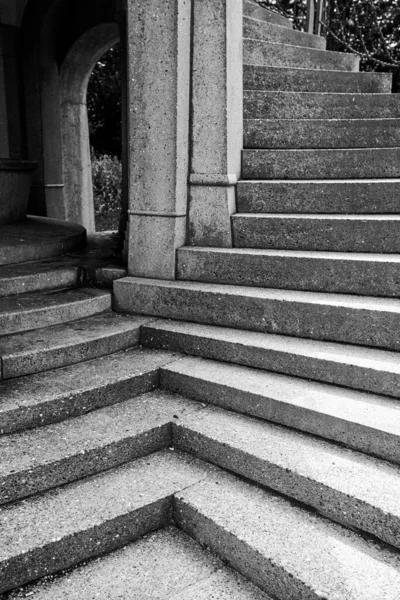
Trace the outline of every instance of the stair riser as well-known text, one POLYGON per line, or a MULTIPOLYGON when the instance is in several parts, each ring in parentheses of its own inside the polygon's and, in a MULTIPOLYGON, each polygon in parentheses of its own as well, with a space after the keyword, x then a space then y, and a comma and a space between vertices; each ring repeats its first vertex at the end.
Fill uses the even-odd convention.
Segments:
POLYGON ((112 335, 103 336, 99 338, 84 342, 59 348, 43 349, 31 354, 13 355, 2 356, 2 377, 4 380, 49 370, 78 363, 84 360, 89 360, 139 345, 139 326, 136 329, 112 335))
POLYGON ((247 179, 347 179, 354 178, 367 179, 400 178, 400 149, 358 149, 356 150, 244 150, 242 162, 242 178, 247 179))
POLYGON ((287 403, 275 399, 266 395, 261 395, 198 378, 175 372, 162 368, 160 375, 160 387, 173 392, 183 394, 197 401, 212 404, 224 409, 247 415, 282 425, 344 444, 348 447, 362 452, 395 462, 400 464, 400 452, 398 436, 332 416, 291 404, 289 397, 287 403))
POLYGON ((234 342, 207 337, 205 332, 204 336, 167 331, 149 326, 142 327, 141 342, 146 347, 158 349, 163 349, 188 355, 202 357, 224 362, 236 364, 299 377, 389 396, 400 398, 400 375, 375 368, 367 368, 343 362, 334 361, 327 358, 303 355, 287 349, 281 350, 234 342))
POLYGON ((359 73, 340 71, 329 71, 307 70, 296 68, 285 68, 250 65, 244 64, 244 89, 249 90, 298 92, 339 93, 390 93, 392 85, 392 75, 388 73, 359 73))
POLYGON ((112 551, 159 528, 163 527, 171 521, 172 502, 170 497, 166 497, 140 509, 131 511, 115 519, 101 523, 97 526, 60 539, 42 547, 0 563, 0 593, 16 588, 28 582, 70 567, 83 561, 112 551))
POLYGON ((387 119, 400 118, 400 103, 395 94, 350 94, 283 92, 268 92, 253 90, 244 90, 244 119, 251 119, 387 119))
POLYGON ((287 470, 281 466, 260 458, 228 444, 222 443, 187 427, 173 423, 173 440, 176 447, 197 457, 243 477, 264 487, 269 488, 313 508, 330 519, 339 523, 373 535, 381 540, 398 548, 400 547, 400 520, 394 515, 386 514, 377 507, 345 494, 340 491, 292 471, 287 470))
POLYGON ((387 310, 373 310, 363 307, 344 306, 322 302, 317 304, 294 299, 286 300, 261 294, 248 294, 248 288, 242 293, 236 289, 216 290, 174 286, 160 288, 152 283, 124 280, 125 284, 115 287, 117 311, 143 314, 207 324, 321 340, 327 340, 386 348, 396 350, 400 349, 400 342, 397 332, 400 326, 400 313, 387 310))
POLYGON ((67 268, 41 273, 41 272, 19 277, 11 277, 7 279, 0 280, 0 297, 4 297, 17 294, 24 293, 35 292, 41 290, 61 289, 65 288, 74 287, 79 284, 79 270, 75 267, 65 267, 67 268))
POLYGON ((13 433, 58 422, 68 418, 84 414, 98 408, 111 405, 157 388, 158 384, 158 368, 139 375, 120 381, 75 394, 69 393, 54 400, 45 402, 28 407, 16 407, 12 410, 4 411, 0 416, 0 433, 13 433))
POLYGON ((111 309, 111 296, 107 295, 99 295, 79 301, 50 306, 17 312, 4 314, 0 314, 0 330, 3 335, 7 335, 25 331, 32 330, 91 316, 111 309))
POLYGON ((21 471, 7 477, 0 477, 0 505, 15 501, 89 476, 97 474, 140 457, 149 455, 171 445, 171 428, 169 424, 145 432, 132 438, 127 438, 115 443, 76 455, 69 458, 25 471, 21 471))
POLYGON ((243 36, 246 38, 260 39, 266 41, 285 44, 291 44, 297 46, 324 50, 326 46, 326 42, 324 37, 309 34, 270 23, 262 22, 252 18, 243 18, 243 36))
POLYGON ((237 204, 238 212, 251 213, 346 213, 352 214, 389 213, 397 213, 399 208, 398 201, 400 194, 400 181, 381 181, 300 181, 295 182, 287 181, 240 181, 237 186, 237 204))
POLYGON ((245 1, 243 5, 243 15, 254 19, 258 19, 263 22, 278 25, 287 28, 292 29, 292 25, 291 21, 282 16, 275 12, 267 10, 261 7, 255 3, 245 1))
POLYGON ((243 41, 243 60, 245 64, 260 66, 269 66, 289 68, 297 68, 321 70, 346 71, 357 72, 359 67, 359 57, 351 54, 329 52, 287 45, 276 44, 258 40, 245 38, 243 41))
POLYGON ((201 252, 197 253, 183 250, 178 252, 178 279, 191 281, 272 288, 352 294, 395 297, 400 296, 400 263, 359 261, 310 258, 301 258, 277 256, 264 256, 249 254, 201 252))
POLYGON ((265 148, 290 149, 304 148, 314 149, 359 148, 396 148, 400 146, 400 119, 386 119, 328 120, 292 120, 288 119, 280 120, 253 119, 244 121, 244 148, 265 148))
MULTIPOLYGON (((234 246, 240 248, 269 248, 293 250, 313 250, 343 252, 396 253, 400 252, 400 220, 371 220, 348 220, 344 217, 338 220, 326 218, 322 219, 312 219, 268 217, 246 217, 238 215, 233 220, 234 246)), ((396 279, 396 273, 394 269, 394 275, 396 279)))

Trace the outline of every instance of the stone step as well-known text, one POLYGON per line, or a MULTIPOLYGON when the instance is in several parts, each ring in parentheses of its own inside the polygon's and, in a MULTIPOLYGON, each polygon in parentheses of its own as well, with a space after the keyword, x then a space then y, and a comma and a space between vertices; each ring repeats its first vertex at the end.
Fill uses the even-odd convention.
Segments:
POLYGON ((158 386, 158 374, 160 366, 174 359, 174 354, 134 348, 55 370, 0 382, 0 433, 10 433, 42 426, 87 413, 98 408, 114 404, 152 390, 158 386))
POLYGON ((180 419, 186 412, 198 410, 200 405, 170 393, 157 390, 92 412, 86 415, 32 430, 0 437, 0 504, 6 504, 115 467, 139 457, 148 455, 172 445, 171 422, 175 419, 180 419))
POLYGON ((372 535, 396 548, 400 548, 400 467, 292 430, 217 408, 209 407, 194 415, 187 415, 173 423, 174 446, 199 458, 235 473, 262 486, 267 487, 313 508, 331 520, 372 535))
POLYGON ((312 149, 367 148, 398 148, 400 144, 400 119, 391 119, 256 119, 244 119, 244 148, 312 149))
POLYGON ((377 119, 391 119, 400 117, 400 103, 396 94, 375 94, 335 93, 262 91, 256 90, 244 90, 244 118, 249 119, 377 119))
POLYGON ((400 326, 400 303, 398 299, 272 289, 190 282, 145 279, 128 277, 115 283, 115 296, 116 310, 121 312, 142 313, 155 316, 180 320, 297 337, 377 347, 393 350, 400 350, 400 340, 397 334, 400 326))
POLYGON ((400 214, 394 215, 331 215, 327 214, 319 215, 291 214, 252 214, 238 213, 232 217, 234 237, 234 246, 244 248, 258 248, 329 251, 337 252, 394 253, 400 253, 400 214))
POLYGON ((374 214, 397 213, 399 209, 400 179, 356 179, 352 180, 296 180, 292 181, 284 180, 239 181, 237 185, 237 207, 239 213, 327 213, 374 214))
POLYGON ((0 342, 0 356, 2 367, 0 378, 7 379, 35 373, 65 366, 92 359, 126 349, 138 345, 139 340, 140 326, 148 320, 142 317, 118 315, 114 311, 41 329, 25 332, 2 338, 0 342))
POLYGON ((195 539, 215 552, 232 566, 277 600, 304 599, 348 600, 352 598, 359 600, 397 600, 400 587, 400 561, 398 553, 361 536, 291 503, 273 493, 248 484, 227 473, 216 481, 210 479, 177 493, 175 499, 175 520, 178 526, 195 539))
POLYGON ((1 336, 37 329, 91 316, 111 309, 111 292, 92 288, 80 288, 68 290, 50 290, 0 298, 0 328, 1 336))
POLYGON ((2 542, 0 554, 0 592, 4 592, 28 582, 72 566, 86 560, 114 550, 152 531, 164 526, 171 521, 173 493, 208 477, 214 469, 193 458, 180 453, 163 451, 123 466, 115 470, 83 480, 6 507, 0 510, 0 520, 2 531, 2 542))
POLYGON ((271 250, 243 248, 238 249, 194 247, 186 247, 178 249, 177 262, 178 279, 182 280, 224 284, 302 290, 309 291, 396 297, 400 297, 400 255, 390 255, 359 253, 271 250))
MULTIPOLYGON (((298 338, 178 321, 167 321, 160 319, 142 327, 141 341, 144 346, 256 368, 328 383, 374 393, 400 398, 400 365, 398 353, 357 346, 298 338)), ((378 404, 399 411, 393 404, 381 398, 378 404)))
POLYGON ((154 532, 137 541, 98 559, 76 567, 75 569, 51 581, 47 578, 8 595, 8 600, 20 599, 22 594, 29 595, 30 600, 87 600, 99 597, 109 600, 121 600, 121 598, 132 598, 154 600, 206 600, 213 598, 220 600, 272 600, 268 596, 253 584, 228 567, 215 555, 204 549, 191 538, 171 524, 163 529, 154 532))
POLYGON ((243 64, 243 78, 245 90, 279 91, 294 92, 343 93, 390 93, 392 88, 392 73, 366 72, 353 72, 282 67, 260 66, 243 64))
POLYGON ((273 24, 250 17, 243 16, 243 36, 246 38, 259 39, 272 42, 319 49, 323 51, 326 47, 326 41, 324 37, 310 34, 278 25, 273 24))
POLYGON ((324 149, 310 150, 306 149, 298 150, 243 150, 242 159, 242 178, 247 179, 347 179, 369 179, 374 178, 381 179, 400 178, 400 148, 373 148, 371 149, 324 149))
POLYGON ((345 445, 357 451, 396 463, 400 463, 400 409, 396 400, 299 378, 232 364, 223 363, 196 357, 186 357, 160 368, 160 386, 169 391, 181 394, 199 402, 213 404, 221 408, 272 422, 345 445))
POLYGON ((65 259, 53 259, 47 260, 7 265, 0 267, 0 297, 51 289, 59 289, 73 287, 77 286, 80 281, 80 271, 78 266, 72 261, 67 263, 65 259))
POLYGON ((246 65, 263 66, 310 69, 317 70, 324 70, 358 72, 360 59, 357 55, 341 52, 334 52, 279 43, 269 42, 263 40, 248 38, 243 38, 243 61, 246 65))
POLYGON ((81 249, 86 244, 86 231, 82 226, 62 221, 40 217, 29 217, 26 221, 0 226, 0 265, 4 265, 45 259, 61 255, 73 251, 81 249))
POLYGON ((281 15, 276 12, 268 10, 262 7, 256 2, 252 0, 243 0, 243 13, 244 17, 250 17, 264 22, 281 26, 287 28, 292 29, 292 24, 290 20, 281 15))

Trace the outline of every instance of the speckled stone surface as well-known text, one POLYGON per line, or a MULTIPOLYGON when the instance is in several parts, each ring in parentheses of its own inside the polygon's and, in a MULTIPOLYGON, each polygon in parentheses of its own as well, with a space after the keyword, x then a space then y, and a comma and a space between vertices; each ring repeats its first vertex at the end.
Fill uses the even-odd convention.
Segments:
POLYGON ((0 504, 10 502, 108 469, 141 456, 148 455, 160 449, 171 445, 171 422, 179 419, 186 413, 198 410, 202 406, 194 402, 161 390, 156 391, 95 411, 90 414, 26 432, 0 437, 0 504))
MULTIPOLYGON (((243 245, 240 249, 201 248, 188 247, 179 249, 177 255, 177 265, 178 279, 214 283, 310 291, 396 297, 400 296, 400 281, 399 277, 400 259, 399 255, 387 254, 328 252, 292 250, 249 249, 243 239, 251 229, 250 222, 234 218, 235 228, 243 245), (244 232, 241 227, 244 222, 244 232)), ((259 244, 269 245, 270 238, 267 233, 263 236, 258 229, 251 241, 256 240, 259 244)), ((354 226, 352 242, 356 243, 361 241, 356 235, 354 226)), ((284 236, 279 229, 278 234, 280 241, 284 236)), ((315 244, 323 237, 319 231, 321 237, 317 237, 315 244)), ((290 244, 289 235, 284 241, 290 244)), ((272 221, 273 227, 278 225, 272 221)))
POLYGON ((174 446, 198 457, 299 501, 314 508, 331 519, 371 534, 400 549, 400 468, 387 463, 298 432, 223 410, 210 407, 195 415, 185 416, 173 425, 174 446))
POLYGON ((276 24, 261 21, 256 18, 248 16, 244 16, 243 21, 243 36, 246 38, 261 39, 272 42, 287 44, 292 44, 296 46, 301 46, 320 49, 325 49, 326 43, 325 37, 313 35, 276 24))
POLYGON ((78 284, 79 278, 79 268, 74 264, 68 264, 65 259, 53 259, 48 261, 32 262, 1 266, 0 269, 0 297, 16 294, 33 292, 39 290, 74 287, 78 284))
POLYGON ((8 590, 117 548, 169 522, 172 515, 172 494, 212 475, 215 469, 192 457, 174 451, 162 451, 114 470, 1 509, 0 520, 2 531, 2 542, 0 550, 0 592, 8 590))
POLYGON ((113 404, 154 389, 158 386, 158 368, 176 358, 173 354, 165 352, 156 352, 151 350, 131 349, 82 363, 47 372, 4 381, 0 385, 0 433, 10 433, 44 425, 89 412, 94 409, 113 404))
POLYGON ((391 93, 392 79, 392 73, 332 71, 312 69, 258 66, 250 64, 244 64, 244 88, 274 91, 332 92, 337 93, 391 93))
POLYGON ((0 339, 0 355, 2 363, 2 378, 6 379, 52 369, 109 354, 134 346, 138 345, 140 326, 148 320, 144 317, 134 316, 130 317, 110 312, 82 319, 76 320, 46 328, 17 334, 0 339))
POLYGON ((243 150, 243 164, 242 177, 246 179, 311 179, 316 176, 320 179, 378 178, 400 178, 400 148, 371 148, 369 149, 323 149, 313 150, 309 149, 293 150, 243 150))
POLYGON ((338 119, 292 119, 288 118, 278 119, 245 119, 244 124, 244 148, 276 148, 280 149, 291 148, 319 149, 360 148, 388 148, 400 146, 400 120, 396 118, 389 118, 367 119, 363 118, 353 119, 346 118, 338 119))
MULTIPOLYGON (((330 119, 384 119, 400 117, 400 104, 395 94, 374 94, 299 92, 287 92, 277 91, 273 92, 256 90, 244 90, 244 118, 249 119, 330 119)), ((315 125, 308 123, 311 127, 315 125)))
POLYGON ((246 37, 243 41, 243 60, 245 64, 260 66, 267 66, 339 71, 358 71, 359 63, 359 57, 354 54, 321 50, 286 44, 280 44, 246 37))
POLYGON ((237 186, 238 211, 246 213, 254 212, 259 213, 332 213, 332 206, 335 206, 335 213, 396 213, 398 209, 398 199, 400 192, 400 179, 375 180, 366 179, 364 180, 316 180, 308 181, 304 180, 290 181, 286 180, 264 181, 240 181, 237 186))
MULTIPOLYGON (((398 353, 350 345, 330 343, 269 334, 176 321, 165 321, 161 319, 142 327, 141 336, 141 343, 148 347, 167 350, 206 358, 279 372, 300 377, 344 386, 400 398, 400 366, 398 353)), ((386 405, 391 408, 392 403, 388 401, 386 405)))
POLYGON ((111 309, 111 292, 90 288, 80 288, 68 290, 52 290, 19 295, 0 298, 0 330, 2 335, 6 335, 48 326, 76 319, 82 318, 111 309))
POLYGON ((180 393, 199 401, 214 404, 224 408, 274 422, 343 443, 352 448, 390 460, 400 462, 400 406, 397 401, 378 396, 300 379, 235 365, 224 364, 199 358, 188 357, 162 368, 160 377, 163 388, 180 393))
POLYGON ((252 0, 244 0, 243 5, 243 11, 244 15, 269 23, 281 26, 287 28, 292 29, 292 24, 290 20, 284 17, 276 12, 267 10, 256 2, 252 0))
POLYGON ((288 502, 267 492, 248 485, 231 476, 221 474, 217 481, 210 479, 176 495, 175 518, 178 526, 201 543, 205 544, 268 593, 278 598, 296 600, 398 600, 400 587, 400 560, 398 554, 365 540, 350 531, 294 506, 288 502))
POLYGON ((38 600, 94 600, 100 598, 104 600, 128 599, 133 600, 173 600, 194 598, 201 600, 269 600, 264 593, 231 569, 227 568, 217 557, 204 550, 188 536, 172 526, 149 534, 140 540, 114 552, 108 556, 97 559, 55 578, 48 578, 7 595, 7 600, 28 597, 38 600))
POLYGON ((363 297, 351 295, 268 289, 191 282, 142 279, 128 277, 114 284, 116 311, 131 313, 144 313, 148 315, 256 331, 300 337, 382 347, 395 350, 400 348, 400 340, 397 334, 400 326, 400 301, 396 299, 363 297))

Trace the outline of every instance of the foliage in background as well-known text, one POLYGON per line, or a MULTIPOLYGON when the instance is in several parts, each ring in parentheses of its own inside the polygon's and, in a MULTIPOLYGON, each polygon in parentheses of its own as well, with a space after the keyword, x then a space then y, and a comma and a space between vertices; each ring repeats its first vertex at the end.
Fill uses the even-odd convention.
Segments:
POLYGON ((96 231, 114 230, 118 229, 121 206, 122 172, 122 167, 120 159, 116 156, 97 154, 92 151, 92 173, 94 200, 96 231))

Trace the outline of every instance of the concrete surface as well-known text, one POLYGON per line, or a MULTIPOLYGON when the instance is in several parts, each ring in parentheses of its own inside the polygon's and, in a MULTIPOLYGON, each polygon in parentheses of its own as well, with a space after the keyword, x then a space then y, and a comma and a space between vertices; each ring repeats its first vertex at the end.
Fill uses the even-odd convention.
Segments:
POLYGON ((333 205, 336 214, 343 213, 355 214, 360 213, 396 213, 398 209, 398 199, 400 192, 400 179, 356 179, 354 180, 300 180, 292 181, 286 180, 264 181, 240 181, 237 186, 237 200, 239 212, 274 213, 332 213, 333 205))
MULTIPOLYGON (((32 178, 32 172, 36 167, 36 163, 28 161, 16 160, 1 158, 0 161, 0 226, 6 224, 13 223, 25 219, 27 212, 28 201, 32 178)), ((7 123, 5 123, 2 132, 7 131, 7 123)), ((0 54, 0 61, 4 58, 0 54)), ((7 142, 7 154, 9 150, 7 142)), ((1 155, 4 156, 4 149, 1 155)))
POLYGON ((75 264, 67 262, 63 259, 53 259, 45 261, 23 263, 1 266, 0 269, 0 297, 10 296, 16 294, 33 292, 41 290, 62 288, 77 287, 79 280, 79 268, 75 264))
POLYGON ((125 400, 154 389, 158 386, 158 372, 159 366, 177 358, 171 353, 150 351, 135 348, 60 369, 0 382, 1 399, 0 410, 0 433, 11 433, 56 422, 125 400))
POLYGON ((162 388, 182 394, 197 401, 214 404, 225 409, 242 413, 339 442, 357 450, 396 462, 400 462, 399 442, 400 428, 400 410, 396 401, 380 396, 354 391, 241 366, 225 364, 199 358, 188 357, 161 368, 160 383, 162 388))
POLYGON ((269 23, 265 21, 261 21, 253 17, 244 16, 243 21, 243 36, 246 38, 260 39, 272 42, 321 49, 325 49, 326 45, 325 37, 313 35, 277 24, 269 23))
POLYGON ((292 24, 290 20, 281 15, 276 12, 267 10, 263 7, 261 7, 258 3, 251 0, 243 0, 243 12, 245 16, 264 21, 264 22, 273 24, 281 26, 287 28, 292 29, 292 24))
MULTIPOLYGON (((159 349, 267 370, 338 385, 399 398, 400 394, 400 365, 397 353, 358 346, 316 341, 256 332, 177 321, 167 321, 160 319, 141 327, 141 342, 144 346, 159 349)), ((394 406, 389 402, 386 406, 394 406)))

